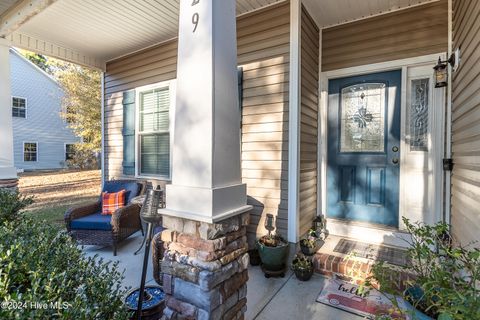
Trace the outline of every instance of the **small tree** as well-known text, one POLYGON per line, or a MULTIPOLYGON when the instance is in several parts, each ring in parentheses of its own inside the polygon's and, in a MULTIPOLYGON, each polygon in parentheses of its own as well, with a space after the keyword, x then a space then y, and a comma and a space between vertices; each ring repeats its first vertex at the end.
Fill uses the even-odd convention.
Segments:
POLYGON ((62 102, 63 106, 63 110, 62 115, 76 135, 81 138, 82 142, 76 146, 76 150, 87 151, 92 153, 99 152, 101 148, 101 76, 99 72, 72 64, 65 64, 57 69, 56 76, 65 91, 65 95, 62 102))

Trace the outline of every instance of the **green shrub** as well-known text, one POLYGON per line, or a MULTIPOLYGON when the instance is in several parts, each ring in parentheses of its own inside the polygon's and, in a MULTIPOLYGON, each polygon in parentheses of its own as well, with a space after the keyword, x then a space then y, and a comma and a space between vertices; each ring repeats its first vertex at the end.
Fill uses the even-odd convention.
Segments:
POLYGON ((402 285, 408 289, 403 292, 399 291, 396 281, 398 277, 398 269, 385 263, 379 263, 374 266, 372 271, 373 275, 366 284, 372 285, 375 281, 380 287, 380 291, 390 294, 402 295, 406 300, 410 302, 419 310, 436 319, 480 319, 480 250, 475 248, 469 248, 458 245, 452 245, 448 224, 440 223, 433 226, 429 226, 417 223, 413 225, 408 219, 402 218, 407 230, 412 237, 408 251, 410 262, 407 266, 403 267, 403 271, 415 275, 414 280, 410 280, 402 285))
MULTIPOLYGON (((12 209, 6 215, 2 210, 2 218, 9 217, 0 221, 0 319, 128 319, 121 297, 125 293, 121 286, 123 275, 118 272, 117 264, 107 263, 97 258, 87 258, 73 240, 64 232, 60 232, 47 224, 23 217, 19 219, 9 219, 19 213, 12 209)), ((15 205, 13 200, 10 208, 23 208, 21 204, 15 205)), ((21 196, 17 194, 18 201, 23 203, 21 196)))
POLYGON ((3 223, 5 221, 13 221, 19 218, 19 213, 28 206, 33 203, 33 196, 23 196, 17 191, 5 189, 0 188, 0 223, 3 223))

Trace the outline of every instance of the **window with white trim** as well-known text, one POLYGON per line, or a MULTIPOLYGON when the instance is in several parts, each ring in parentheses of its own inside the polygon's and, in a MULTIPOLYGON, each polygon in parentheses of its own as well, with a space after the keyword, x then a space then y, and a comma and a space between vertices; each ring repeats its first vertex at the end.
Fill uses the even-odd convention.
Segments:
POLYGON ((24 98, 16 97, 12 97, 12 115, 13 117, 26 118, 26 99, 24 98))
POLYGON ((72 160, 75 154, 75 145, 73 144, 65 144, 65 160, 72 160))
POLYGON ((38 144, 35 142, 24 142, 24 161, 27 162, 36 162, 38 157, 38 144))
POLYGON ((137 108, 138 112, 137 149, 137 173, 141 176, 154 176, 170 178, 170 120, 169 120, 171 100, 171 88, 169 84, 168 85, 142 90, 138 92, 138 99, 137 108))

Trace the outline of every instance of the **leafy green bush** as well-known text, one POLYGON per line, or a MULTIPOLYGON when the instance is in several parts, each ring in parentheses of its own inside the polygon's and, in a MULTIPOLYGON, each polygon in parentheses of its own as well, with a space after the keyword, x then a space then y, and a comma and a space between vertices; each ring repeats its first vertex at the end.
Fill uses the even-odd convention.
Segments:
POLYGON ((408 255, 411 261, 407 266, 403 267, 403 271, 414 275, 414 280, 409 280, 402 285, 408 289, 402 292, 398 288, 398 267, 393 267, 385 263, 376 264, 372 271, 373 276, 367 281, 371 285, 376 282, 380 287, 380 291, 390 294, 400 294, 408 301, 412 303, 415 308, 436 319, 446 320, 451 319, 480 319, 480 249, 452 245, 448 224, 440 223, 433 226, 411 223, 408 219, 402 218, 407 230, 412 237, 408 251, 408 255))
POLYGON ((0 188, 0 223, 7 221, 13 221, 19 218, 19 213, 28 206, 33 203, 33 196, 24 196, 20 194, 17 190, 12 190, 4 189, 0 188))
MULTIPOLYGON (((47 224, 23 217, 19 219, 10 219, 15 215, 19 214, 12 209, 7 214, 1 213, 0 226, 0 319, 125 319, 129 317, 121 301, 124 291, 121 287, 122 274, 117 271, 117 264, 107 263, 97 258, 87 258, 72 239, 64 232, 60 232, 47 224)), ((2 194, 0 208, 4 205, 4 199, 10 208, 22 208, 25 204, 19 194, 12 194, 11 198, 2 194), (15 204, 15 196, 19 203, 15 204)))

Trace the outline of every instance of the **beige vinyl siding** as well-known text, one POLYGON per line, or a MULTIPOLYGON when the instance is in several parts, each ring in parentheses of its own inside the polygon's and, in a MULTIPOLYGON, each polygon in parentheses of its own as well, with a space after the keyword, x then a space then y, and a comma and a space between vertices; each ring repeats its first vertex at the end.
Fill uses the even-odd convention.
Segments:
POLYGON ((313 219, 315 218, 317 209, 317 176, 318 172, 317 168, 318 128, 318 83, 319 77, 318 73, 319 69, 319 30, 313 20, 302 6, 301 41, 301 102, 300 131, 301 131, 300 144, 300 234, 304 234, 311 228, 313 219))
POLYGON ((265 234, 264 223, 266 214, 270 213, 276 216, 276 222, 279 233, 286 237, 288 225, 287 201, 288 173, 287 169, 288 153, 288 100, 289 56, 289 4, 285 3, 241 18, 237 20, 238 48, 238 61, 243 70, 242 141, 242 179, 247 185, 248 203, 254 206, 251 215, 251 224, 248 228, 250 246, 255 238, 265 234))
POLYGON ((326 71, 394 60, 442 52, 446 51, 448 30, 447 17, 447 0, 435 2, 407 9, 330 28, 324 29, 322 35, 322 71, 326 71))
MULTIPOLYGON (((286 2, 239 17, 237 23, 238 64, 243 68, 242 147, 242 179, 247 185, 248 203, 254 206, 251 215, 251 224, 248 229, 250 234, 250 245, 255 237, 265 234, 264 221, 266 213, 273 213, 277 218, 277 225, 281 234, 286 237, 287 233, 287 179, 288 139, 288 89, 289 67, 289 3, 286 2)), ((109 179, 122 177, 123 142, 122 133, 123 117, 122 92, 137 87, 176 78, 177 39, 170 41, 114 61, 107 63, 105 78, 105 176, 109 179)))
MULTIPOLYGON (((465 245, 473 241, 480 241, 480 117, 480 1, 469 1, 453 0, 453 36, 454 48, 461 47, 461 61, 459 69, 453 73, 452 98, 452 147, 454 166, 452 174, 452 230, 455 237, 465 245)), ((480 243, 476 243, 475 247, 480 247, 480 243)))

